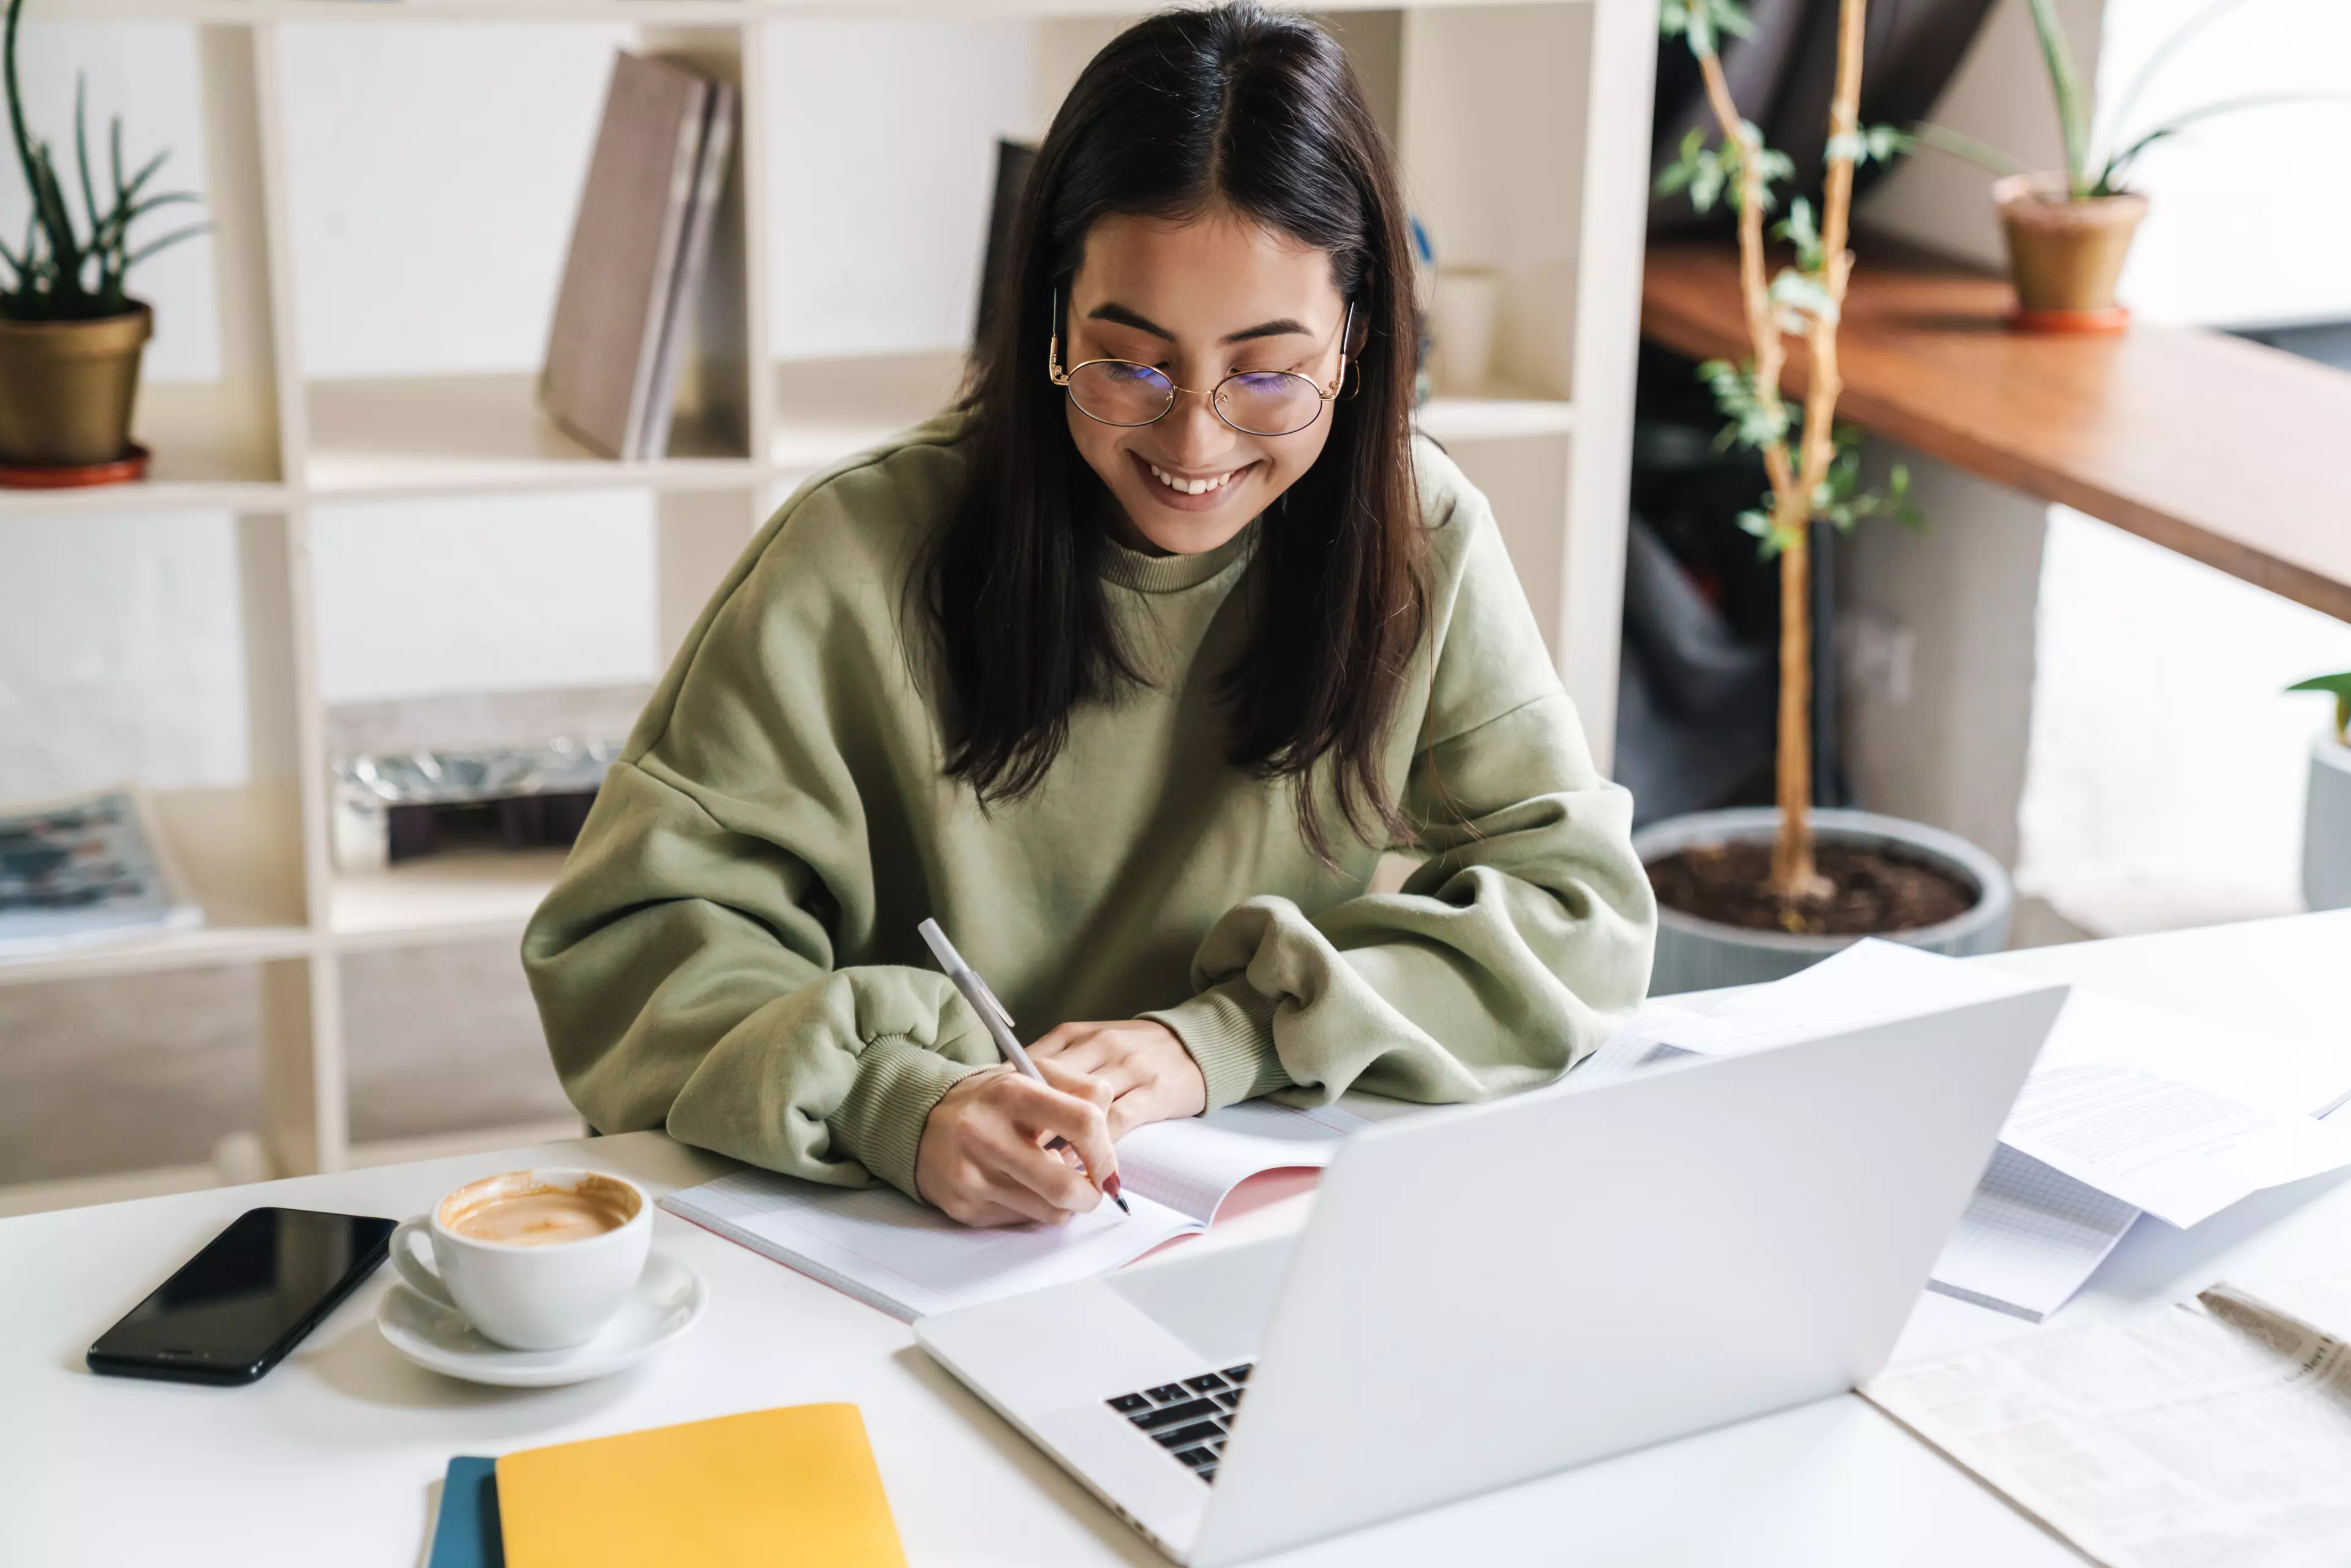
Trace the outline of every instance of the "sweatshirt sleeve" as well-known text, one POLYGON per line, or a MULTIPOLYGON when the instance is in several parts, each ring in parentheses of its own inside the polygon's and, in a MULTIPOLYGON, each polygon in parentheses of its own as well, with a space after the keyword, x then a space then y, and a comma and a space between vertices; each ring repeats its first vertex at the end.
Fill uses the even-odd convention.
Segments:
POLYGON ((1591 1052, 1645 995, 1656 924, 1650 884, 1630 845, 1631 796, 1599 776, 1482 497, 1439 459, 1454 503, 1445 528, 1460 564, 1432 617, 1438 637, 1427 710, 1398 801, 1426 858, 1398 894, 1355 896, 1310 916, 1286 897, 1249 898, 1213 925, 1194 957, 1192 999, 1152 1015, 1176 1031, 1202 1067, 1210 1108, 1292 1084, 1332 1097, 1352 1087, 1417 1102, 1470 1101, 1545 1082, 1591 1052))
MULTIPOLYGON (((605 781, 561 877, 528 927, 521 954, 560 1081, 589 1123, 606 1133, 661 1127, 681 1140, 778 1171, 844 1186, 883 1180, 913 1195, 915 1153, 928 1112, 962 1075, 997 1060, 984 1030, 943 974, 895 965, 835 966, 838 952, 862 950, 876 904, 865 808, 848 751, 862 742, 842 718, 904 673, 894 650, 862 645, 858 629, 873 619, 839 602, 840 584, 878 583, 883 576, 809 558, 855 532, 802 514, 851 507, 856 476, 799 497, 750 551, 705 613, 605 781)), ((892 499, 880 494, 856 504, 867 516, 892 499)))

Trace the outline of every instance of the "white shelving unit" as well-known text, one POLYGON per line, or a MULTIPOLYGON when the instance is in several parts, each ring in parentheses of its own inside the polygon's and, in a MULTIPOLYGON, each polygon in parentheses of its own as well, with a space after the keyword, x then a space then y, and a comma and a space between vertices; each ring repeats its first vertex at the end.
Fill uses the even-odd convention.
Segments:
MULTIPOLYGON (((559 870, 559 853, 446 857, 363 877, 331 870, 310 546, 313 508, 351 500, 641 487, 655 499, 658 629, 666 653, 778 497, 809 473, 930 414, 958 384, 956 351, 770 361, 768 159, 823 154, 772 146, 763 68, 772 33, 816 18, 1022 18, 1034 35, 1039 128, 1097 47, 1141 9, 1093 0, 33 0, 29 22, 158 21, 193 26, 198 38, 223 375, 215 384, 147 387, 137 423, 156 463, 144 485, 59 495, 0 491, 0 517, 202 508, 235 514, 247 668, 248 778, 243 787, 160 795, 162 821, 208 915, 200 931, 0 964, 0 985, 252 963, 263 973, 266 1138, 285 1172, 329 1171, 368 1157, 348 1140, 338 962, 350 952, 465 939, 513 941, 559 870), (743 126, 673 457, 623 465, 590 455, 538 416, 528 373, 349 381, 308 379, 297 339, 278 32, 287 24, 382 26, 464 20, 633 24, 639 49, 686 57, 740 86, 743 126)), ((1421 419, 1490 496, 1559 666, 1603 757, 1612 730, 1656 0, 1542 0, 1368 6, 1317 5, 1350 49, 1402 158, 1413 203, 1446 240, 1446 259, 1501 273, 1501 385, 1436 399, 1421 419)))

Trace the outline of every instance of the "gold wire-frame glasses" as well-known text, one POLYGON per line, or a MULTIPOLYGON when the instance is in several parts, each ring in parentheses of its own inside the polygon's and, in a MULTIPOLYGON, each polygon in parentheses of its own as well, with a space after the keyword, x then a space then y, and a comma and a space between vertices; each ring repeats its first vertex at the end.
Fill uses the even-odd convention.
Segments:
POLYGON ((1095 422, 1119 428, 1134 428, 1156 423, 1174 409, 1178 393, 1204 396, 1218 419, 1241 434, 1270 437, 1295 434, 1309 427, 1319 418, 1323 405, 1341 396, 1349 365, 1346 345, 1352 334, 1353 302, 1348 304, 1341 338, 1338 373, 1328 388, 1295 371, 1235 371, 1205 392, 1181 387, 1155 368, 1113 357, 1084 361, 1063 371, 1059 356, 1060 302, 1055 289, 1052 301, 1052 329, 1049 341, 1049 374, 1053 383, 1066 390, 1079 411, 1095 422))

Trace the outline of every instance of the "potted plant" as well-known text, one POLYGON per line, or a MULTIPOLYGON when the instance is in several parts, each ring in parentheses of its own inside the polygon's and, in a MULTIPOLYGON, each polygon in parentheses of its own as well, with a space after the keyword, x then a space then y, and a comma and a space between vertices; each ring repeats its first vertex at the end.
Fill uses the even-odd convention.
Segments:
POLYGON ((2005 943, 2012 891, 2002 867, 1978 848, 1939 830, 1864 812, 1812 808, 1810 545, 1815 520, 1846 530, 1871 515, 1917 521, 1898 466, 1882 491, 1864 488, 1856 435, 1834 423, 1839 391, 1836 330, 1853 261, 1846 246, 1854 172, 1863 162, 1891 156, 1907 140, 1896 127, 1861 127, 1858 113, 1866 0, 1843 0, 1821 211, 1799 197, 1772 231, 1793 248, 1793 264, 1770 274, 1764 219, 1794 166, 1739 113, 1717 54, 1722 35, 1745 36, 1750 25, 1736 0, 1663 0, 1660 23, 1667 37, 1683 37, 1698 59, 1720 139, 1710 147, 1694 131, 1658 183, 1661 193, 1686 189, 1701 212, 1726 199, 1738 215, 1741 287, 1753 358, 1742 366, 1711 361, 1698 370, 1729 423, 1721 438, 1760 451, 1771 488, 1740 522, 1779 563, 1781 616, 1776 807, 1702 812, 1650 824, 1634 839, 1660 899, 1660 925, 1653 990, 1658 994, 1777 977, 1804 967, 1867 934, 1955 955, 1995 950, 2005 943), (1791 410, 1779 386, 1790 333, 1806 341, 1811 380, 1802 409, 1791 410))
POLYGON ((2126 184, 2133 165, 2150 147, 2199 121, 2241 110, 2283 102, 2342 99, 2341 92, 2273 92, 2233 98, 2187 110, 2142 131, 2131 131, 2133 111, 2148 82, 2195 33, 2252 0, 2220 0, 2182 25, 2155 50, 2125 89, 2105 138, 2094 136, 2092 94, 2076 68, 2053 0, 2029 0, 2031 14, 2053 90, 2067 165, 2062 172, 2032 171, 2010 154, 1945 127, 1921 122, 1905 138, 1976 162, 1999 176, 1991 191, 2002 224, 2018 303, 2011 324, 2031 330, 2116 331, 2127 326, 2128 311, 2115 301, 2116 286, 2132 238, 2149 204, 2126 184))
POLYGON ((2289 688, 2293 691, 2323 691, 2335 697, 2332 725, 2322 728, 2313 740, 2304 819, 2302 880, 2305 904, 2313 910, 2351 908, 2351 672, 2306 679, 2289 688))
POLYGON ((124 167, 120 119, 113 120, 106 152, 111 199, 100 205, 80 87, 77 91, 74 158, 79 218, 51 147, 29 130, 18 76, 17 35, 23 0, 9 0, 0 55, 14 144, 28 191, 31 217, 20 249, 0 242, 6 277, 0 284, 0 482, 34 486, 74 485, 134 476, 144 465, 128 437, 141 351, 152 332, 151 308, 125 293, 130 268, 165 247, 204 231, 198 223, 134 247, 131 227, 158 208, 197 199, 185 193, 149 193, 147 188, 167 154, 160 152, 133 172, 124 167))

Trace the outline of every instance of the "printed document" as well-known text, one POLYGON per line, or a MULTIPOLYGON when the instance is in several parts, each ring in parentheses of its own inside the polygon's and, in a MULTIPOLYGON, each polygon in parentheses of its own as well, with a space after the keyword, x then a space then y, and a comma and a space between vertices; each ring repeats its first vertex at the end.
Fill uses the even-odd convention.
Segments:
POLYGON ((2025 1335, 1959 1355, 1897 1365, 1863 1387, 1863 1395, 2106 1568, 2341 1568, 2351 1552, 2351 1276, 2251 1291, 2223 1283, 2201 1293, 2194 1305, 2025 1335))
MULTIPOLYGON (((2351 1096, 2351 1066, 2320 1043, 2262 1035, 2075 988, 2003 1130, 2001 1145, 1932 1273, 1931 1289, 2037 1322, 2072 1298, 2145 1209, 2173 1225, 2190 1226, 2259 1189, 2351 1164, 2351 1129, 2312 1120, 2351 1096)), ((2008 994, 2038 982, 1988 966, 1960 962, 1889 943, 1866 940, 1796 976, 1712 1002, 1654 1001, 1570 1078, 1589 1085, 1691 1054, 1725 1055, 2008 994)))

